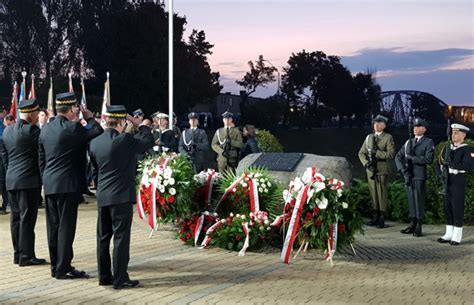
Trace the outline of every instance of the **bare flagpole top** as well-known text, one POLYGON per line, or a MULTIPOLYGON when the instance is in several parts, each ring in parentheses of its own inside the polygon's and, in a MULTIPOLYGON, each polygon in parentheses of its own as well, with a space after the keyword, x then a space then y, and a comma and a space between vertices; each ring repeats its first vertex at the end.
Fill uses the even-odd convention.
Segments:
POLYGON ((27 72, 25 71, 24 70, 21 74, 24 79, 27 75, 27 72))
POLYGON ((108 80, 110 76, 110 72, 106 72, 106 76, 108 80))

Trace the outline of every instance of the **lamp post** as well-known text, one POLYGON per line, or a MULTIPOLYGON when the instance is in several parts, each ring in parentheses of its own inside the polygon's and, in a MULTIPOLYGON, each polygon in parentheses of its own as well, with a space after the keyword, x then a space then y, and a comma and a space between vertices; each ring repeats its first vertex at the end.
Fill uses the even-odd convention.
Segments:
POLYGON ((275 70, 276 68, 277 74, 277 85, 278 83, 277 92, 278 97, 280 94, 280 73, 278 69, 279 68, 277 68, 268 60, 264 59, 264 61, 269 63, 275 70))

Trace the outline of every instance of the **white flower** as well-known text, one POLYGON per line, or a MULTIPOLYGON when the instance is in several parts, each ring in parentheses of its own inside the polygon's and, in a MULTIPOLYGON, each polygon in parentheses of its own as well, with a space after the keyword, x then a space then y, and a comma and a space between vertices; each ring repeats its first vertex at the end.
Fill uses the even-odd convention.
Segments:
POLYGON ((268 189, 264 189, 264 193, 268 193, 268 189))
POLYGON ((164 193, 165 191, 165 187, 162 185, 160 185, 159 188, 158 187, 160 193, 164 193))
POLYGON ((260 181, 261 183, 265 183, 265 179, 261 178, 260 181))
POLYGON ((248 186, 247 183, 243 183, 242 186, 242 187, 246 188, 248 186))
POLYGON ((176 189, 175 188, 171 188, 170 187, 169 192, 171 195, 175 195, 176 193, 176 189))
POLYGON ((223 224, 226 223, 226 219, 221 219, 221 223, 223 224))
POLYGON ((262 226, 260 226, 259 229, 260 231, 264 231, 265 228, 262 226))
POLYGON ((164 180, 163 183, 164 186, 167 186, 169 184, 169 180, 164 180))
POLYGON ((263 190, 260 186, 258 189, 258 192, 262 193, 263 191, 263 190))
POLYGON ((234 214, 232 212, 228 215, 231 217, 234 217, 234 214))
POLYGON ((204 215, 209 216, 210 214, 210 212, 209 211, 205 211, 204 214, 204 215))
POLYGON ((248 181, 250 180, 249 177, 247 177, 243 180, 248 181))
POLYGON ((269 182, 267 182, 267 186, 270 187, 273 185, 269 182))
POLYGON ((233 188, 232 191, 234 193, 238 190, 235 188, 233 188))
POLYGON ((265 225, 269 225, 270 223, 268 219, 265 219, 264 222, 265 225))
POLYGON ((315 189, 316 194, 317 193, 326 188, 326 184, 323 182, 316 182, 312 184, 315 189))
POLYGON ((322 197, 321 199, 317 199, 316 201, 318 208, 320 208, 322 210, 327 208, 328 204, 328 199, 323 196, 322 197))
POLYGON ((213 215, 215 217, 219 216, 218 215, 218 213, 214 212, 213 215))
POLYGON ((240 214, 236 214, 236 217, 239 218, 240 218, 240 214))
POLYGON ((243 220, 247 219, 246 218, 245 215, 241 215, 240 219, 241 218, 243 220))
POLYGON ((168 181, 169 185, 174 185, 175 183, 175 179, 171 177, 168 181))
POLYGON ((348 208, 348 203, 344 202, 343 201, 342 206, 345 210, 346 209, 348 208))
POLYGON ((337 197, 341 197, 343 193, 343 190, 342 189, 338 189, 337 192, 337 197))
POLYGON ((267 227, 267 230, 270 231, 271 229, 271 227, 267 227))
POLYGON ((171 178, 173 172, 172 172, 171 168, 167 167, 164 171, 164 174, 163 175, 165 179, 167 179, 171 178))
POLYGON ((253 211, 252 213, 251 211, 249 214, 250 217, 253 217, 254 215, 253 211))

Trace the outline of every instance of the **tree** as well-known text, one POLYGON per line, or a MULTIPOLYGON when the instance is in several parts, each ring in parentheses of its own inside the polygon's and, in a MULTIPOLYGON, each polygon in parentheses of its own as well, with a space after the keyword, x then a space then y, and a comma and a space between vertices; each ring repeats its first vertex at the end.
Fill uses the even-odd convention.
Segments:
POLYGON ((275 77, 274 73, 278 70, 274 67, 265 65, 265 60, 261 54, 258 59, 254 64, 252 61, 247 62, 251 71, 247 72, 241 80, 237 80, 236 83, 241 86, 246 90, 246 96, 250 96, 251 94, 255 92, 258 87, 266 87, 267 84, 275 81, 275 77))

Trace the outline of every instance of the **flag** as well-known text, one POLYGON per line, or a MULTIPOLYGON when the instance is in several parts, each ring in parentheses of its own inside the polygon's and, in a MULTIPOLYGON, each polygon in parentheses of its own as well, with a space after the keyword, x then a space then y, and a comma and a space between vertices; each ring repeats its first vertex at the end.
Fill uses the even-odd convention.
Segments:
POLYGON ((17 115, 17 103, 18 89, 18 85, 16 81, 13 86, 12 99, 10 108, 9 113, 11 115, 14 117, 18 116, 17 115))
POLYGON ((110 105, 110 89, 109 72, 106 73, 107 77, 106 81, 104 85, 104 93, 102 106, 101 113, 101 119, 103 125, 105 122, 105 120, 106 106, 110 105))
POLYGON ((31 76, 32 82, 31 81, 31 86, 29 94, 28 99, 34 99, 36 98, 35 89, 34 81, 35 77, 33 73, 31 76))
POLYGON ((51 76, 50 81, 50 87, 48 91, 48 100, 47 107, 48 115, 49 117, 53 117, 55 115, 54 110, 53 90, 53 81, 51 76))
POLYGON ((68 72, 69 84, 69 92, 72 92, 70 93, 74 92, 72 81, 72 72, 70 72, 69 74, 68 72))
MULTIPOLYGON (((22 72, 23 80, 20 86, 20 93, 18 102, 25 100, 26 96, 26 82, 25 78, 26 76, 26 72, 22 72)), ((17 106, 16 113, 16 117, 19 121, 20 117, 19 112, 17 106)))
MULTIPOLYGON (((83 79, 81 78, 82 95, 81 100, 81 105, 85 110, 87 107, 86 96, 85 91, 85 87, 83 79)), ((82 112, 80 112, 79 117, 82 121, 83 117, 82 112)))

